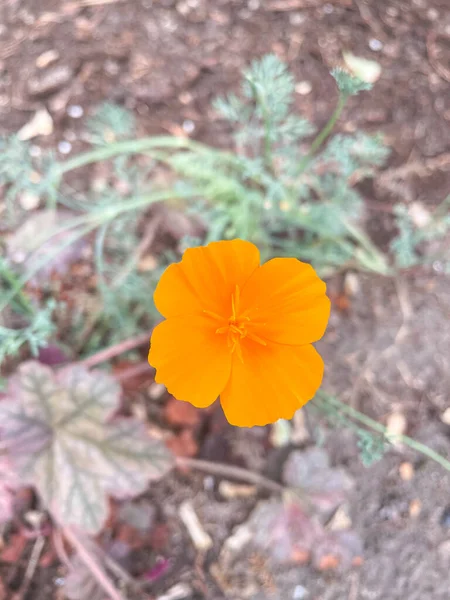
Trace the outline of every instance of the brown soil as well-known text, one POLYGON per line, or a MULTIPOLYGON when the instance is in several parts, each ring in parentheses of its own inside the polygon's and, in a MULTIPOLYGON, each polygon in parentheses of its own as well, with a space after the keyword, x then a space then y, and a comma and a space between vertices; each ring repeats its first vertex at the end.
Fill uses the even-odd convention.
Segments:
MULTIPOLYGON (((391 202, 419 199, 426 203, 438 203, 450 192, 450 82, 449 17, 447 0, 384 1, 344 0, 134 0, 110 2, 46 0, 2 0, 0 8, 0 133, 12 133, 24 125, 39 108, 47 107, 56 125, 52 136, 37 138, 36 145, 54 148, 63 140, 71 142, 73 153, 82 147, 82 121, 69 116, 69 106, 80 105, 87 116, 98 103, 107 99, 122 103, 138 116, 140 133, 179 132, 186 120, 194 123, 193 137, 226 147, 229 136, 210 108, 211 99, 238 84, 241 70, 250 60, 272 51, 288 61, 298 81, 311 82, 311 93, 297 96, 297 108, 319 126, 328 118, 337 94, 329 70, 337 64, 343 50, 380 62, 383 74, 372 92, 352 99, 338 127, 347 132, 356 128, 383 132, 393 151, 389 171, 367 192, 368 230, 380 242, 389 236, 391 202), (409 166, 406 176, 398 169, 409 166)), ((359 409, 384 422, 397 409, 406 414, 407 432, 449 457, 450 431, 439 419, 449 404, 450 288, 448 278, 430 273, 412 275, 395 282, 361 277, 347 314, 335 310, 321 347, 328 369, 325 386, 359 409)), ((305 566, 274 572, 275 590, 261 590, 252 600, 303 598, 310 600, 446 600, 449 596, 450 530, 439 522, 449 500, 450 476, 434 464, 399 448, 369 469, 362 467, 352 438, 337 432, 326 439, 334 464, 345 465, 357 481, 349 510, 353 525, 365 542, 365 565, 346 574, 320 574, 305 566), (411 461, 416 473, 410 482, 399 477, 399 465, 406 460, 411 461)), ((191 598, 214 600, 239 597, 223 594, 208 569, 234 527, 245 521, 256 499, 222 501, 210 488, 211 479, 191 475, 174 477, 156 487, 153 495, 170 525, 172 568, 147 598, 156 597, 178 581, 188 581, 193 587, 191 598), (214 539, 213 557, 201 568, 186 532, 177 522, 177 507, 185 498, 192 498, 200 520, 214 539)), ((60 597, 55 570, 39 568, 25 600, 60 597)), ((252 456, 262 452, 263 464, 252 468, 281 470, 281 457, 266 456, 264 442, 252 441, 252 456)), ((206 453, 221 460, 228 460, 227 450, 206 453)), ((10 565, 1 569, 6 578, 12 574, 10 565)), ((330 286, 338 291, 341 282, 333 281, 330 286)))

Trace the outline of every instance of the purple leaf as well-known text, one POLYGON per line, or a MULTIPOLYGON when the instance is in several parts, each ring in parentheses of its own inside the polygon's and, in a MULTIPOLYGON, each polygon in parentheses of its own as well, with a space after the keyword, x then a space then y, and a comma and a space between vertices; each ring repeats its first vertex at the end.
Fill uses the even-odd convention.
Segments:
POLYGON ((80 367, 69 367, 54 375, 51 369, 37 362, 31 361, 21 365, 17 373, 10 379, 5 401, 0 401, 0 427, 12 463, 23 483, 34 485, 46 507, 62 525, 77 525, 86 532, 97 533, 101 528, 108 514, 107 494, 120 498, 131 497, 144 492, 150 479, 158 479, 170 469, 172 463, 170 455, 161 441, 150 438, 142 424, 132 419, 111 419, 118 407, 120 399, 120 387, 112 377, 100 371, 89 371, 80 367))

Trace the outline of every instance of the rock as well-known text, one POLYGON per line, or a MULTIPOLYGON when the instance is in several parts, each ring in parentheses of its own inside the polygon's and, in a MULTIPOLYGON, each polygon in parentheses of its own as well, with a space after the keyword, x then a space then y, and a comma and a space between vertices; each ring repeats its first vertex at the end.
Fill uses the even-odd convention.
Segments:
POLYGON ((437 551, 439 560, 442 567, 446 569, 450 569, 450 540, 446 540, 438 545, 437 551))
POLYGON ((32 139, 38 136, 47 136, 53 134, 53 119, 46 109, 42 109, 37 111, 30 121, 23 126, 19 131, 17 135, 20 140, 25 141, 32 139))
POLYGON ((56 65, 56 66, 46 69, 42 74, 36 75, 30 78, 27 85, 27 90, 29 95, 34 98, 46 96, 59 90, 71 80, 74 75, 73 69, 67 65, 56 65))
POLYGON ((58 52, 54 48, 45 52, 38 56, 35 63, 38 68, 42 69, 46 68, 58 60, 60 56, 58 52))
POLYGON ((440 523, 444 528, 449 529, 450 529, 450 505, 448 505, 444 510, 442 514, 440 519, 440 523))

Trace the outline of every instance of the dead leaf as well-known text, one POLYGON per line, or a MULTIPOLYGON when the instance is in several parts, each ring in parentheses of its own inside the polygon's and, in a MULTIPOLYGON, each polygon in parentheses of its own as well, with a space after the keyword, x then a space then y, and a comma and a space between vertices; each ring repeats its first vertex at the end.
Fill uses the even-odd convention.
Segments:
POLYGON ((180 401, 171 396, 168 400, 164 409, 164 417, 170 425, 186 427, 196 427, 201 421, 201 411, 189 403, 188 402, 180 401))
POLYGON ((0 457, 0 523, 4 523, 12 518, 14 513, 14 490, 20 486, 20 480, 17 474, 14 470, 8 457, 3 454, 0 457))
POLYGON ((191 457, 195 456, 198 452, 198 445, 190 429, 185 429, 179 434, 173 436, 165 441, 167 446, 175 456, 184 457, 191 457))
POLYGON ((11 461, 22 482, 34 485, 48 510, 64 525, 75 525, 90 533, 95 533, 100 530, 108 514, 107 493, 120 499, 144 492, 150 479, 159 479, 171 466, 171 457, 160 440, 152 440, 147 434, 143 425, 132 419, 110 419, 118 408, 120 397, 120 387, 112 377, 100 371, 88 371, 81 367, 70 367, 54 375, 51 369, 31 360, 23 364, 9 381, 6 399, 0 402, 0 424, 11 461))

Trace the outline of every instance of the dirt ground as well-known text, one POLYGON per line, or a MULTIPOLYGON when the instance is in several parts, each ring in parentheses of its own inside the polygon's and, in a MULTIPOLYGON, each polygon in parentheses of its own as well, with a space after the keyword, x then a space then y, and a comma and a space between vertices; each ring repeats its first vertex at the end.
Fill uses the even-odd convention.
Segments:
MULTIPOLYGON (((39 109, 46 107, 54 122, 53 135, 36 138, 35 145, 73 152, 83 148, 82 121, 104 99, 124 104, 137 115, 141 134, 190 132, 191 137, 227 147, 230 136, 209 106, 214 97, 238 85, 242 68, 252 59, 272 51, 287 60, 298 82, 297 108, 319 126, 326 121, 337 95, 329 70, 338 64, 343 50, 380 62, 383 72, 373 91, 352 99, 338 126, 342 131, 381 131, 393 151, 388 169, 366 190, 368 231, 381 246, 392 236, 392 203, 419 200, 426 204, 438 204, 450 191, 450 14, 447 0, 374 1, 354 0, 117 0, 2 0, 0 7, 0 134, 18 131, 39 109)), ((263 600, 447 600, 450 596, 450 516, 444 517, 450 503, 450 475, 435 464, 399 447, 367 469, 358 458, 353 436, 336 432, 327 436, 326 447, 334 465, 344 466, 356 483, 347 508, 353 527, 364 541, 364 564, 345 572, 320 573, 305 564, 274 571, 272 583, 251 596, 239 595, 239 585, 220 586, 211 569, 224 542, 252 511, 258 497, 225 501, 215 492, 216 480, 210 476, 180 474, 156 486, 150 497, 159 507, 160 519, 169 525, 167 548, 172 564, 146 597, 157 598, 175 584, 185 582, 191 591, 181 598, 219 600, 223 598, 263 600), (186 532, 178 522, 178 508, 185 499, 192 499, 201 523, 215 540, 211 555, 201 566, 186 532), (404 462, 413 466, 411 478, 401 476, 404 462)), ((450 427, 440 419, 450 400, 450 281, 436 270, 408 273, 394 282, 358 274, 346 311, 334 309, 327 334, 319 346, 328 367, 324 387, 362 411, 386 424, 393 413, 403 414, 407 433, 450 457, 450 427)), ((284 455, 267 448, 264 437, 251 437, 242 464, 280 479, 284 455)), ((40 567, 25 600, 61 598, 61 573, 40 567)), ((205 435, 199 454, 208 459, 230 460, 229 445, 236 447, 238 433, 224 427, 218 435, 205 435)), ((16 574, 8 564, 1 570, 14 591, 16 574)), ((337 278, 329 283, 331 291, 339 295, 344 283, 337 278)), ((235 577, 232 566, 227 581, 235 577)))

